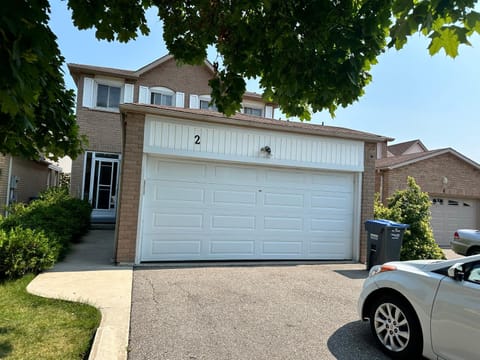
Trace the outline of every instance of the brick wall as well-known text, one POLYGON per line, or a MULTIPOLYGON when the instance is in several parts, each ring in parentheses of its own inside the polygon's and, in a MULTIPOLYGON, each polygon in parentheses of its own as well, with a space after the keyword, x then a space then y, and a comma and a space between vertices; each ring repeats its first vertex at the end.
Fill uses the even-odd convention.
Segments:
POLYGON ((135 87, 134 97, 134 101, 138 101, 138 88, 140 85, 149 87, 158 86, 166 87, 174 91, 180 91, 185 93, 185 107, 189 107, 189 94, 202 95, 210 95, 211 90, 207 83, 212 77, 212 72, 208 69, 206 65, 198 66, 184 65, 180 67, 176 65, 176 61, 172 58, 163 63, 159 66, 141 75, 135 87))
POLYGON ((117 222, 116 241, 116 252, 115 256, 116 262, 123 263, 133 263, 135 259, 135 254, 137 235, 137 228, 141 182, 142 157, 143 153, 143 139, 145 115, 135 114, 128 113, 125 118, 125 142, 123 148, 123 154, 119 198, 119 205, 117 222))
POLYGON ((385 171, 383 179, 384 199, 391 195, 398 189, 406 189, 408 176, 413 176, 422 189, 433 196, 437 195, 480 199, 480 170, 471 165, 459 158, 448 153, 392 170, 385 171), (448 183, 444 186, 443 181, 444 176, 448 179, 448 183))
POLYGON ((373 210, 375 187, 375 162, 377 150, 377 143, 365 143, 364 158, 364 172, 362 176, 362 195, 361 212, 360 235, 360 254, 359 258, 360 262, 364 263, 366 262, 367 244, 367 235, 364 226, 365 221, 373 218, 373 210))

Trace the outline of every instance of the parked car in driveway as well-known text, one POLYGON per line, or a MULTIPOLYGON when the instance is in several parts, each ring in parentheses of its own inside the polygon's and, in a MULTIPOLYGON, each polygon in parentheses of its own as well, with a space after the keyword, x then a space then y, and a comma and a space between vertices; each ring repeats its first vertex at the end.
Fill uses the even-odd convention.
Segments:
POLYGON ((362 320, 369 320, 372 333, 380 347, 390 356, 397 359, 419 359, 422 355, 430 359, 463 360, 480 359, 480 254, 460 259, 444 260, 424 260, 397 262, 392 262, 372 267, 364 284, 358 303, 358 311, 362 320))
POLYGON ((452 250, 458 254, 463 255, 473 255, 480 254, 480 230, 464 229, 458 229, 454 234, 453 239, 451 242, 451 246, 452 250))

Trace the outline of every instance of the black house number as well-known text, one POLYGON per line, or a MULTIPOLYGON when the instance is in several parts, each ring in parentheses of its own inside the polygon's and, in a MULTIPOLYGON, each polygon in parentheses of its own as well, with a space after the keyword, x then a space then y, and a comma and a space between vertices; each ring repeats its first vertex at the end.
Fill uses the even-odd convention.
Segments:
POLYGON ((194 138, 194 144, 198 144, 197 145, 201 144, 200 141, 200 135, 195 135, 194 138))

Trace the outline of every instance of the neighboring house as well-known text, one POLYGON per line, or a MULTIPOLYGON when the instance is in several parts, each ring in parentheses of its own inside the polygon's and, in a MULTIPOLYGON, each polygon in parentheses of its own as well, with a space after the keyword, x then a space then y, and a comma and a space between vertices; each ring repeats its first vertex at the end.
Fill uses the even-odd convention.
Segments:
POLYGON ((397 190, 407 187, 407 176, 413 176, 424 192, 428 192, 432 202, 431 212, 432 216, 431 222, 435 239, 440 246, 448 246, 455 230, 459 228, 478 228, 480 224, 480 165, 451 148, 433 150, 429 151, 419 139, 408 142, 392 145, 385 151, 388 155, 376 160, 376 191, 380 193, 383 202, 397 190))
POLYGON ((37 161, 27 160, 17 157, 0 154, 0 214, 4 214, 4 207, 15 202, 22 202, 27 203, 39 195, 39 193, 53 186, 58 186, 60 181, 60 176, 62 169, 56 165, 46 160, 41 159, 37 161))
POLYGON ((348 129, 273 119, 275 104, 265 103, 259 95, 246 93, 242 113, 229 117, 208 108, 210 90, 207 84, 214 71, 207 61, 204 66, 177 66, 172 56, 166 56, 137 71, 129 71, 70 64, 69 68, 78 86, 77 117, 82 132, 89 136, 90 147, 84 156, 72 163, 72 192, 93 202, 98 217, 117 214, 115 260, 124 264, 157 261, 295 259, 354 260, 366 261, 366 235, 362 223, 373 216, 376 148, 391 139, 376 135, 348 129))

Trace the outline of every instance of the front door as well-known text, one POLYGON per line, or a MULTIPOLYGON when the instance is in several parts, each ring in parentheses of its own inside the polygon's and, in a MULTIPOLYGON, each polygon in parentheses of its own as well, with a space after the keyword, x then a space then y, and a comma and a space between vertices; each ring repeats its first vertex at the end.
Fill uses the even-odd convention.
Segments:
POLYGON ((115 222, 117 195, 117 190, 119 174, 119 154, 93 153, 87 153, 84 189, 84 198, 88 199, 93 208, 92 215, 92 221, 97 222, 115 222))

